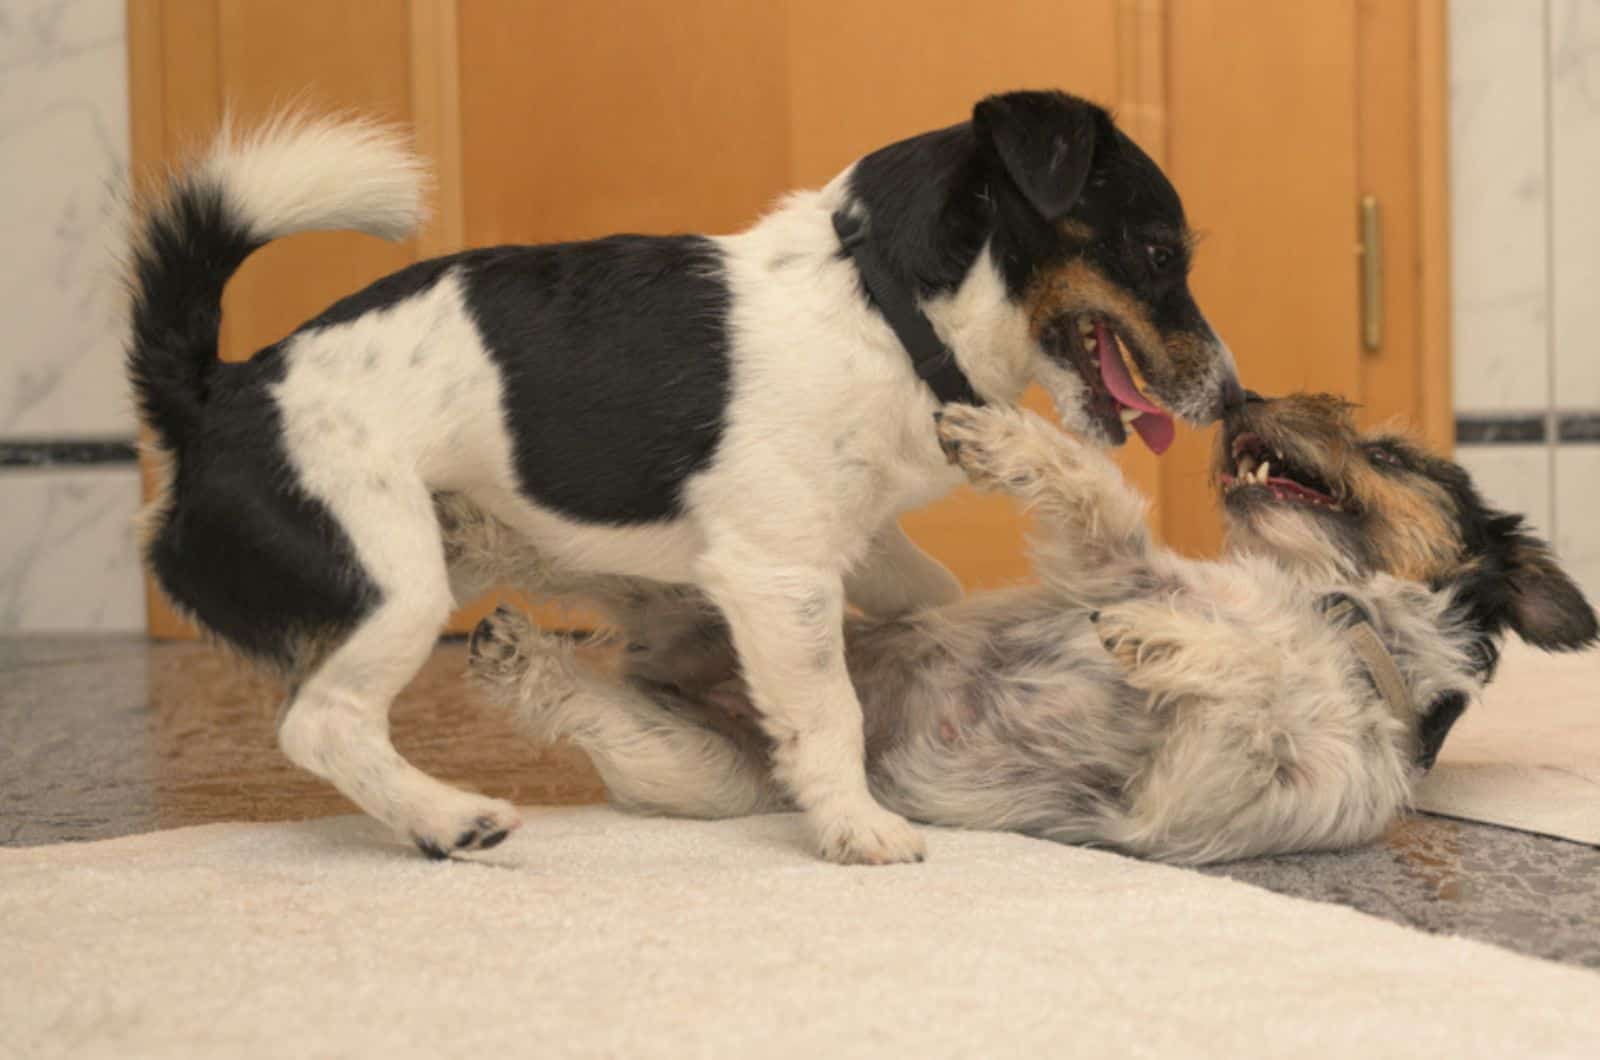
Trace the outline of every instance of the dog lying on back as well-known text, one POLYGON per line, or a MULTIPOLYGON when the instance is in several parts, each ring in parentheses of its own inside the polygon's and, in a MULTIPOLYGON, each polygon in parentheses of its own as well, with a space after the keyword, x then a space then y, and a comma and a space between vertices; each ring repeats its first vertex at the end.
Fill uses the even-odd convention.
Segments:
MULTIPOLYGON (((850 670, 866 712, 869 778, 883 805, 928 824, 1017 831, 1188 864, 1358 844, 1375 839, 1403 808, 1463 707, 1492 677, 1505 631, 1548 651, 1585 647, 1596 640, 1596 614, 1519 517, 1489 509, 1460 467, 1395 436, 1358 433, 1346 403, 1328 396, 1251 399, 1222 430, 1216 469, 1229 531, 1227 556, 1214 563, 1183 558, 1151 543, 1143 501, 1102 453, 1019 411, 947 406, 938 428, 943 446, 977 486, 1017 496, 1035 515, 1037 586, 990 593, 889 621, 853 620, 846 639, 850 670)), ((577 665, 571 644, 502 609, 473 634, 471 670, 478 684, 545 738, 568 737, 592 757, 617 805, 640 812, 715 817, 790 809, 770 775, 770 754, 712 612, 687 592, 670 609, 626 615, 616 677, 577 665)))

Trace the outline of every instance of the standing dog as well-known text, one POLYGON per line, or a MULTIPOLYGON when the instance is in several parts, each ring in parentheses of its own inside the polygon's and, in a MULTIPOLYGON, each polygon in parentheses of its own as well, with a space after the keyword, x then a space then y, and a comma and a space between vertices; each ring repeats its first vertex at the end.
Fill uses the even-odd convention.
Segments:
MULTIPOLYGON (((953 407, 941 421, 943 441, 976 484, 1015 495, 1034 509, 1042 536, 1034 548, 1039 587, 989 594, 892 620, 852 622, 846 650, 865 710, 870 781, 884 804, 914 819, 944 825, 1012 830, 1187 863, 1350 845, 1374 839, 1402 808, 1468 700, 1491 678, 1505 630, 1549 651, 1587 646, 1596 639, 1596 615, 1519 518, 1487 509, 1460 467, 1393 437, 1358 434, 1337 398, 1301 397, 1249 404, 1230 418, 1218 456, 1231 551, 1220 563, 1188 560, 1151 545, 1141 500, 1103 455, 1016 411, 953 407)), ((474 679, 543 735, 570 737, 592 756, 616 802, 636 810, 715 817, 789 808, 767 769, 773 746, 753 726, 748 691, 732 671, 698 663, 675 633, 683 619, 633 624, 619 682, 574 668, 571 647, 504 610, 481 624, 472 646, 474 679)), ((703 624, 711 617, 685 595, 679 605, 703 624)))
POLYGON ((294 231, 343 228, 398 238, 419 220, 421 168, 392 136, 362 125, 279 122, 241 141, 224 137, 209 156, 176 178, 142 220, 134 258, 130 376, 170 474, 148 514, 148 561, 166 594, 208 631, 286 672, 293 692, 278 729, 284 752, 434 856, 496 844, 519 822, 511 805, 450 788, 405 762, 387 737, 388 706, 426 658, 452 606, 483 591, 488 568, 534 593, 577 593, 645 603, 661 582, 699 586, 725 616, 773 748, 776 776, 809 818, 826 857, 848 863, 919 859, 921 837, 874 801, 866 784, 861 710, 843 658, 844 603, 886 616, 958 596, 952 577, 902 536, 895 516, 940 496, 957 482, 926 425, 943 392, 1006 405, 1041 381, 1071 426, 1104 443, 1121 443, 1130 425, 1158 450, 1171 438, 1171 417, 1136 389, 1121 351, 1126 349, 1158 401, 1198 423, 1243 400, 1231 359, 1187 291, 1189 236, 1179 198, 1156 166, 1095 105, 1058 93, 1015 93, 981 101, 968 122, 889 146, 858 161, 821 191, 795 194, 745 233, 720 238, 619 236, 585 243, 484 249, 417 263, 347 298, 241 365, 216 361, 221 289, 257 247, 294 231), (524 564, 513 572, 475 561, 471 546, 490 530, 524 564))

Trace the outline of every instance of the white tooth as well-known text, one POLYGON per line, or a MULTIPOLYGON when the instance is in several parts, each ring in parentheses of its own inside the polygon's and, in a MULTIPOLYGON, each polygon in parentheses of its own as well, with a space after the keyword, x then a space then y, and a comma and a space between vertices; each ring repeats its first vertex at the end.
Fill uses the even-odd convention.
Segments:
POLYGON ((1264 461, 1258 471, 1258 480, 1265 483, 1269 477, 1270 465, 1270 461, 1264 461))
POLYGON ((1097 339, 1091 336, 1085 339, 1085 349, 1090 352, 1096 351, 1098 344, 1097 339))
POLYGON ((1120 409, 1119 414, 1124 426, 1129 426, 1143 414, 1140 410, 1124 407, 1120 409))
POLYGON ((1239 478, 1246 480, 1253 479, 1253 471, 1256 465, 1253 457, 1249 455, 1243 455, 1239 457, 1237 465, 1237 474, 1239 478))
POLYGON ((1095 326, 1091 319, 1081 316, 1077 318, 1077 325, 1079 333, 1086 336, 1094 334, 1095 326))

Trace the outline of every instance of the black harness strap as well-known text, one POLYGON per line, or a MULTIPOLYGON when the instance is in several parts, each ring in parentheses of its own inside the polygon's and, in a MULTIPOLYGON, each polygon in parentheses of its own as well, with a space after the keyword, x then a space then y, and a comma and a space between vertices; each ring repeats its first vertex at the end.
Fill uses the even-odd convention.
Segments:
POLYGON ((916 374, 927 384, 941 403, 961 403, 980 406, 985 403, 975 392, 952 352, 941 340, 909 291, 896 282, 873 249, 864 222, 841 211, 832 214, 832 223, 843 247, 853 261, 869 296, 910 357, 916 374))

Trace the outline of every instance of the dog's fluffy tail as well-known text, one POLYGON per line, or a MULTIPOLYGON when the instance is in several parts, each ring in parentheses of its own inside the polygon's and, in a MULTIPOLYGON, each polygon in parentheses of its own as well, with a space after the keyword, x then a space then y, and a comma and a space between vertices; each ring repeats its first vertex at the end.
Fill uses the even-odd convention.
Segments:
POLYGON ((131 335, 126 364, 144 418, 168 450, 177 450, 199 422, 210 374, 216 362, 223 287, 249 254, 274 239, 301 231, 355 230, 394 240, 411 233, 423 219, 426 168, 395 130, 368 122, 286 115, 246 135, 235 135, 226 125, 207 155, 171 178, 136 220, 131 253, 131 335))

